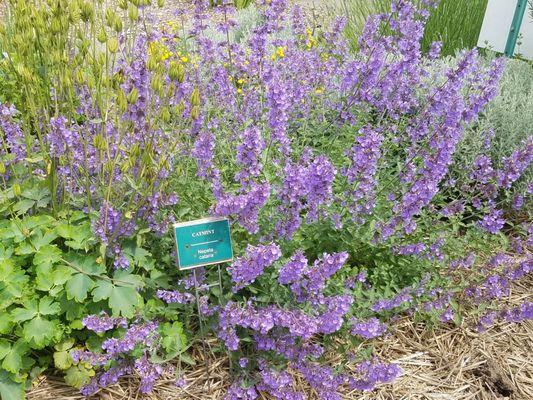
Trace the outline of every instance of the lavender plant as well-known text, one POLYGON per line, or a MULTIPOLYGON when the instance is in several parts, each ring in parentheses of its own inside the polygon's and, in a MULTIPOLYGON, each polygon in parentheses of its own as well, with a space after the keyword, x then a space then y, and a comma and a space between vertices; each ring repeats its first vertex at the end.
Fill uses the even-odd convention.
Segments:
MULTIPOLYGON (((192 15, 176 9, 178 22, 158 28, 149 24, 149 1, 119 1, 129 26, 116 12, 83 0, 28 12, 20 2, 13 1, 16 28, 3 34, 12 41, 3 68, 29 90, 0 105, 2 205, 7 221, 0 232, 8 241, 4 254, 21 253, 14 273, 33 285, 5 304, 10 326, 1 334, 14 335, 30 323, 49 327, 46 343, 30 335, 23 340, 25 357, 33 349, 59 345, 63 370, 89 395, 131 373, 141 375, 141 391, 148 392, 160 375, 172 373, 166 364, 186 349, 179 327, 188 320, 191 331, 199 327, 189 317, 196 306, 231 354, 237 377, 226 398, 257 398, 262 391, 280 399, 304 399, 306 394, 294 392, 291 377, 280 369, 292 367, 325 399, 339 399, 343 387, 369 391, 379 384, 392 382, 401 372, 397 366, 376 358, 346 357, 343 371, 328 364, 327 356, 335 340, 370 340, 386 333, 389 320, 396 314, 426 315, 445 324, 457 318, 461 296, 492 301, 506 292, 509 282, 530 272, 530 259, 518 268, 499 271, 485 281, 475 255, 481 243, 504 244, 503 232, 510 231, 516 252, 527 253, 529 225, 517 230, 505 210, 521 202, 509 195, 528 172, 533 154, 530 138, 499 161, 480 154, 464 163, 460 153, 466 135, 496 95, 504 61, 481 62, 475 50, 464 51, 451 66, 438 61, 441 44, 436 43, 423 55, 421 42, 431 3, 420 10, 407 0, 393 0, 390 12, 370 17, 359 40, 359 52, 352 55, 342 34, 345 21, 340 17, 325 32, 312 30, 300 8, 288 9, 286 0, 264 0, 259 18, 241 35, 230 5, 220 4, 215 24, 209 23, 207 2, 197 1, 192 15), (172 241, 167 233, 172 220, 199 217, 208 214, 231 218, 237 257, 223 276, 225 293, 208 292, 210 270, 184 279, 172 264, 172 241), (51 47, 60 46, 60 56, 47 58, 46 77, 40 76, 41 61, 17 57, 43 43, 27 32, 29 20, 45 24, 48 18, 61 29, 61 43, 45 34, 51 47), (26 301, 50 290, 63 309, 26 301), (72 329, 83 332, 83 343, 62 345, 72 329), (50 272, 69 270, 48 286, 39 282, 50 272), (34 215, 54 225, 53 231, 36 229, 34 215), (47 244, 45 253, 20 245, 27 241, 47 244), (458 286, 454 277, 467 269, 474 272, 458 286), (200 287, 200 305, 189 292, 195 284, 200 287), (76 235, 83 225, 83 241, 76 235)), ((530 304, 495 316, 517 321, 530 317, 530 304)), ((2 380, 22 370, 3 366, 2 380)), ((7 337, 10 353, 16 347, 7 337)), ((526 200, 530 192, 517 190, 526 200)), ((18 290, 9 286, 2 294, 18 290)))

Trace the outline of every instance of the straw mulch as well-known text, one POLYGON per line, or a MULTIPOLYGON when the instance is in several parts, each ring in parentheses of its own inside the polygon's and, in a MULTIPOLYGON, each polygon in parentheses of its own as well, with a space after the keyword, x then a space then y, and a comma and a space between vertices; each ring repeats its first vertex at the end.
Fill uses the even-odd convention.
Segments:
MULTIPOLYGON (((483 333, 477 333, 473 328, 473 320, 467 318, 460 328, 450 325, 431 330, 421 324, 414 324, 406 318, 395 326, 390 335, 375 343, 375 355, 384 360, 391 360, 402 367, 404 374, 393 384, 383 386, 371 393, 347 392, 343 394, 343 399, 354 400, 528 400, 533 399, 533 321, 516 324, 502 323, 483 333)), ((197 367, 185 373, 187 383, 184 388, 176 388, 173 379, 162 380, 157 384, 153 394, 144 397, 137 393, 138 382, 135 377, 124 379, 118 384, 98 394, 93 398, 105 400, 140 399, 163 400, 178 399, 189 400, 222 399, 231 380, 228 370, 227 358, 209 355, 209 372, 206 371, 203 352, 200 345, 193 355, 198 361, 197 367)), ((59 378, 42 377, 28 394, 28 400, 73 400, 84 399, 75 390, 66 386, 59 378)), ((533 278, 513 287, 513 292, 509 299, 509 305, 516 305, 528 300, 533 300, 533 278)), ((308 394, 309 399, 317 399, 316 394, 303 383, 295 373, 295 384, 308 394)), ((330 360, 335 364, 335 357, 330 360)))

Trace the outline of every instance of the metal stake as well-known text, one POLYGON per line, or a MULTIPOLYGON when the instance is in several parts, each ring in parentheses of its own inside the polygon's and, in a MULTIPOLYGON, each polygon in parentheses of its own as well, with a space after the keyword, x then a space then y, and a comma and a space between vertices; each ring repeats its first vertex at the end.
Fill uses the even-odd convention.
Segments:
POLYGON ((515 50, 516 44, 519 36, 520 30, 524 17, 527 5, 527 0, 518 0, 513 19, 512 23, 508 37, 505 49, 505 55, 508 57, 513 57, 515 50))
POLYGON ((206 337, 205 332, 202 314, 200 307, 200 300, 198 282, 196 271, 197 270, 193 268, 195 291, 195 295, 200 328, 202 347, 203 347, 205 362, 208 384, 208 393, 211 394, 210 370, 209 355, 207 349, 206 337))

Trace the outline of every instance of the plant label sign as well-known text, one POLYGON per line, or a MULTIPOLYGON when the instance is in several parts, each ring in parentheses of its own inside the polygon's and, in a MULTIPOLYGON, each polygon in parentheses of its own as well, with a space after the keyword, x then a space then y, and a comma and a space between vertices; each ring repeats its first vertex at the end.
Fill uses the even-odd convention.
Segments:
POLYGON ((518 55, 533 61, 533 1, 529 0, 488 0, 488 3, 478 42, 478 47, 487 48, 502 53, 509 57, 518 55))
POLYGON ((177 247, 178 266, 180 270, 185 270, 232 261, 233 257, 229 220, 226 218, 206 218, 197 220, 180 223, 174 225, 175 238, 177 247))

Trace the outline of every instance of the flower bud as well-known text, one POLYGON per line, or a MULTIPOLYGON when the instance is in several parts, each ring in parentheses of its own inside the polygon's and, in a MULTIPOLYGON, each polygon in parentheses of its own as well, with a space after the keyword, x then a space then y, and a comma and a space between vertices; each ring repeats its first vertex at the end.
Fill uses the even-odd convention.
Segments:
POLYGON ((117 17, 114 22, 113 29, 118 33, 122 31, 123 27, 123 23, 121 18, 117 17))
POLYGON ((140 145, 137 143, 130 147, 130 154, 132 158, 137 158, 140 154, 140 145))
POLYGON ((108 41, 108 43, 107 43, 109 51, 114 54, 117 53, 119 45, 118 39, 115 37, 111 37, 108 41))
POLYGON ((0 162, 0 175, 5 175, 6 171, 6 168, 4 163, 2 162, 0 162))
POLYGON ((85 22, 89 22, 93 20, 94 16, 94 8, 91 2, 87 1, 84 1, 80 3, 80 15, 81 19, 85 22))
POLYGON ((125 93, 122 89, 119 89, 117 95, 117 100, 116 98, 117 104, 119 109, 122 113, 126 111, 128 102, 128 100, 125 93))
POLYGON ((174 113, 179 116, 179 115, 183 114, 183 112, 185 108, 184 102, 183 101, 179 101, 181 102, 175 106, 174 109, 174 113))
POLYGON ((111 161, 106 162, 104 166, 104 170, 108 173, 110 174, 113 173, 114 167, 115 167, 114 162, 110 160, 111 161))
POLYGON ((150 71, 155 71, 157 68, 159 64, 155 56, 153 54, 148 58, 147 63, 147 69, 150 71))
POLYGON ((198 88, 195 88, 191 94, 190 103, 193 107, 195 106, 199 106, 200 104, 200 92, 198 88))
POLYGON ((167 123, 169 122, 171 117, 170 112, 168 108, 169 107, 163 107, 161 111, 161 115, 160 117, 162 121, 162 122, 167 123))
POLYGON ((115 12, 111 9, 108 8, 105 13, 105 17, 107 26, 111 28, 114 26, 114 23, 117 16, 115 12))
POLYGON ((124 163, 121 164, 120 169, 122 173, 126 173, 127 171, 131 169, 131 164, 129 159, 127 160, 125 160, 124 163))
POLYGON ((169 77, 173 80, 175 80, 181 83, 183 82, 185 74, 185 69, 184 67, 181 63, 174 61, 170 63, 169 73, 169 77))
POLYGON ((97 36, 97 40, 101 43, 105 43, 107 40, 107 35, 105 29, 102 27, 99 32, 97 36))
POLYGON ((159 75, 154 75, 152 78, 151 82, 151 86, 154 91, 155 92, 159 94, 162 93, 163 88, 163 84, 162 80, 159 75))
POLYGON ((102 151, 106 149, 106 142, 102 135, 95 135, 93 139, 93 143, 95 148, 102 151))
POLYGON ((164 7, 165 3, 165 1, 163 0, 158 0, 157 4, 159 8, 160 8, 164 7))
POLYGON ((191 119, 198 119, 198 118, 200 114, 200 110, 199 106, 196 106, 192 107, 190 115, 191 117, 191 119))
POLYGON ((139 95, 138 90, 135 88, 133 88, 130 92, 127 97, 127 99, 130 104, 134 104, 137 102, 139 95))
POLYGON ((123 10, 126 10, 128 7, 128 0, 118 0, 118 7, 123 10))
POLYGON ((55 18, 51 21, 50 28, 52 34, 58 34, 60 31, 61 33, 61 25, 59 20, 55 18))
POLYGON ((131 3, 128 9, 128 16, 130 20, 130 21, 134 22, 138 20, 139 16, 139 12, 138 7, 131 3))
POLYGON ((19 184, 18 183, 14 183, 12 187, 13 193, 15 196, 19 197, 21 194, 21 188, 19 184))

